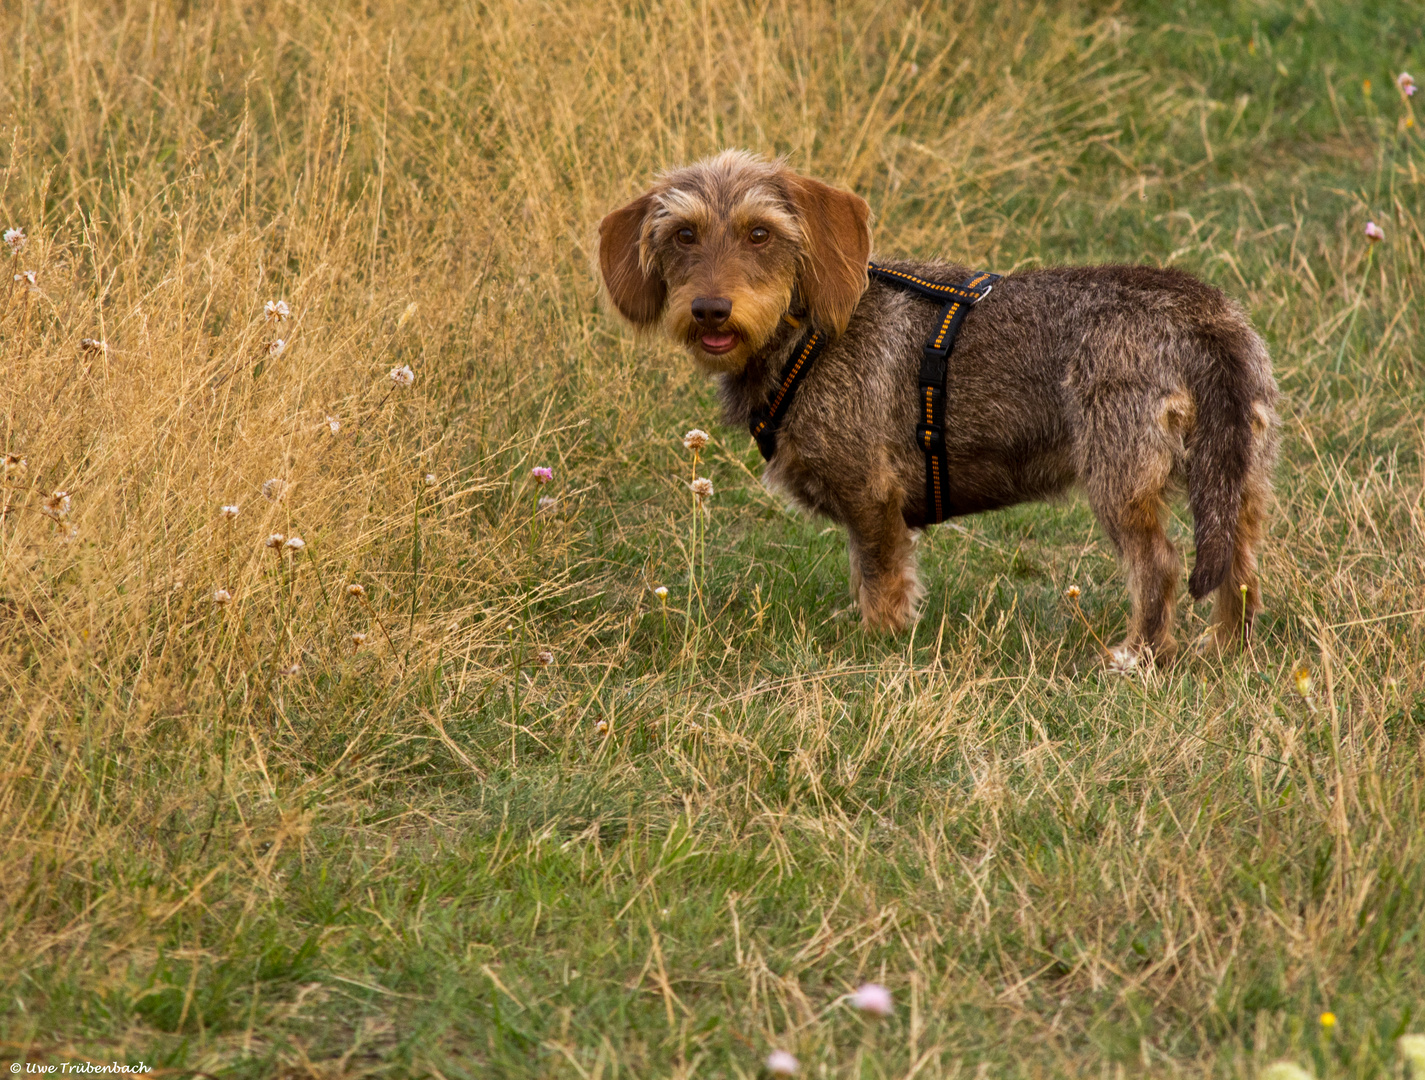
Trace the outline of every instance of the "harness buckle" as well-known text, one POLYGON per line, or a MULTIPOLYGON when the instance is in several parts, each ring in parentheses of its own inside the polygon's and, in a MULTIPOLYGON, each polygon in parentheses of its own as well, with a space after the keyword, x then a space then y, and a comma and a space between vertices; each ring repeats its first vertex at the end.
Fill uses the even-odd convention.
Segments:
POLYGON ((971 303, 971 306, 977 305, 981 301, 987 297, 993 290, 994 286, 992 284, 985 287, 971 303))

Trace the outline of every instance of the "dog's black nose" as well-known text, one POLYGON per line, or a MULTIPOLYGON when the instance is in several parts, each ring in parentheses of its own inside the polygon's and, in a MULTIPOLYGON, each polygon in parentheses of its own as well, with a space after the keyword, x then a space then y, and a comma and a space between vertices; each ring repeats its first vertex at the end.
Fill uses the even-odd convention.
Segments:
POLYGON ((729 299, 721 297, 696 297, 691 304, 691 313, 696 322, 709 329, 717 329, 731 316, 732 305, 729 299))

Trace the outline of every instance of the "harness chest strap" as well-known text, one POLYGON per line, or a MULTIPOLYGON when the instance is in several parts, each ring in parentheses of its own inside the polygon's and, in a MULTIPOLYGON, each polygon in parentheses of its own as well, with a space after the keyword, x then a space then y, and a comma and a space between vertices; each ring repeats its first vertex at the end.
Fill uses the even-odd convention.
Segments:
MULTIPOLYGON (((984 272, 959 285, 926 280, 907 272, 869 264, 867 273, 888 284, 944 303, 936 327, 923 349, 919 381, 920 419, 917 425, 917 439, 926 457, 926 524, 943 522, 951 505, 945 485, 948 478, 944 449, 945 391, 949 355, 967 310, 989 293, 1001 276, 984 272)), ((802 339, 785 364, 776 392, 766 407, 753 411, 748 425, 764 459, 770 461, 776 452, 776 432, 799 387, 824 347, 825 339, 813 329, 802 339)))

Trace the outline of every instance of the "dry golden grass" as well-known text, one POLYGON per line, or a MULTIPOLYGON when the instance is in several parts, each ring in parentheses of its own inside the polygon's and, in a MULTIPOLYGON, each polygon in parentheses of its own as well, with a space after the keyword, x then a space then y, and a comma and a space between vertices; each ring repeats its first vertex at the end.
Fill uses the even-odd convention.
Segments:
POLYGON ((3 11, 3 221, 27 232, 0 307, 0 453, 16 456, 0 486, 0 934, 5 1051, 30 1062, 117 1058, 234 1075, 753 1075, 769 1048, 786 1046, 813 1076, 1248 1075, 1283 1054, 1326 1076, 1386 1076, 1424 998, 1425 453, 1417 297, 1425 280, 1420 141, 1387 71, 1365 66, 1374 25, 1409 25, 1406 3, 1360 12, 1257 2, 1250 12, 968 0, 950 14, 904 4, 297 4, 255 0, 210 5, 17 5, 3 11), (881 252, 951 252, 998 270, 1071 259, 1173 262, 1239 295, 1270 339, 1286 397, 1280 502, 1263 568, 1271 614, 1249 656, 1138 681, 1105 679, 1095 643, 1122 626, 1123 583, 1082 506, 1020 508, 926 537, 929 613, 909 640, 868 640, 844 614, 843 542, 760 491, 744 433, 721 430, 705 461, 719 491, 703 554, 695 554, 680 432, 715 421, 709 389, 661 342, 637 342, 597 307, 592 225, 658 170, 730 145, 776 153, 871 200, 881 252), (879 1026, 851 1017, 839 996, 870 977, 896 992, 897 1017, 879 1026), (263 546, 274 532, 306 541, 297 553, 263 546), (1360 231, 1372 215, 1388 230, 1374 249, 1360 231))

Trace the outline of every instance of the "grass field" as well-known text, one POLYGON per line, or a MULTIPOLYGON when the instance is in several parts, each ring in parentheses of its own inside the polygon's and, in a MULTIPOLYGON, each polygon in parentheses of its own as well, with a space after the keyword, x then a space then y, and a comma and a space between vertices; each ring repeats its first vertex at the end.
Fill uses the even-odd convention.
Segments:
MULTIPOLYGON (((1413 0, 1028 0, 622 3, 17 3, 0 11, 0 228, 21 227, 0 310, 0 574, 0 1058, 42 1064, 114 1060, 226 1077, 754 1077, 772 1048, 791 1050, 809 1078, 1250 1077, 1282 1058, 1325 1078, 1404 1077, 1397 1037, 1425 1030, 1425 145, 1395 75, 1425 68, 1425 25, 1413 0), (1107 543, 1080 499, 965 519, 923 537, 924 618, 903 638, 868 637, 848 608, 844 536, 765 492, 747 432, 719 427, 712 388, 673 347, 635 339, 601 310, 591 266, 593 225, 661 169, 727 146, 772 152, 871 201, 880 254, 949 254, 997 271, 1068 261, 1141 261, 1190 269, 1243 300, 1270 344, 1283 392, 1283 455, 1263 570, 1268 613, 1248 654, 1129 679, 1105 673, 1099 648, 1126 625, 1126 590, 1107 543), (697 530, 681 433, 696 425, 715 434, 697 469, 717 486, 705 534, 697 530), (867 979, 892 989, 895 1015, 864 1019, 843 996, 867 979), (274 532, 306 542, 274 553, 274 532)), ((1181 603, 1187 639, 1208 613, 1181 603)))

